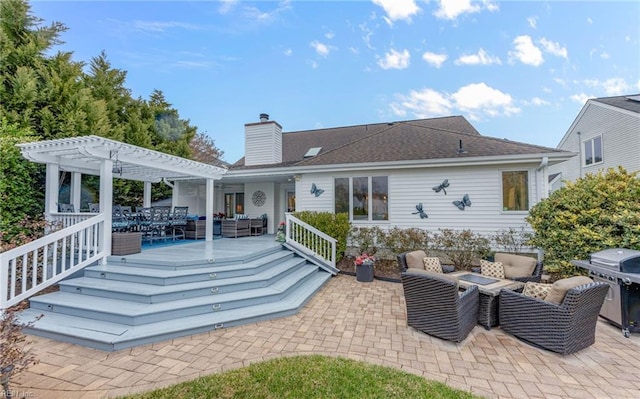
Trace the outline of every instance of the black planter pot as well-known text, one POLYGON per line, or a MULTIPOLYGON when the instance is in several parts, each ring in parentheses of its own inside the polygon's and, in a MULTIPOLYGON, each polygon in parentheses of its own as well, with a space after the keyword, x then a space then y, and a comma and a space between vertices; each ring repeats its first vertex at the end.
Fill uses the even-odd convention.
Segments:
POLYGON ((357 265, 355 266, 356 272, 356 277, 357 281, 362 282, 372 282, 374 278, 373 264, 365 264, 361 265, 357 265))

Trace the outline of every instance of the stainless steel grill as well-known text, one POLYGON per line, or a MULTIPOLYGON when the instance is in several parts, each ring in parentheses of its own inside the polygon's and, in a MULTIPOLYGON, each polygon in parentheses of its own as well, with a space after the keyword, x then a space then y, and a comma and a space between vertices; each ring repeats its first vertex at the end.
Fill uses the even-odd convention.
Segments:
POLYGON ((574 261, 574 265, 588 270, 591 278, 595 281, 601 281, 607 283, 610 287, 609 291, 600 312, 600 316, 606 319, 611 323, 621 328, 625 337, 629 337, 630 332, 640 332, 640 251, 628 249, 615 248, 601 251, 591 254, 589 261, 574 261))

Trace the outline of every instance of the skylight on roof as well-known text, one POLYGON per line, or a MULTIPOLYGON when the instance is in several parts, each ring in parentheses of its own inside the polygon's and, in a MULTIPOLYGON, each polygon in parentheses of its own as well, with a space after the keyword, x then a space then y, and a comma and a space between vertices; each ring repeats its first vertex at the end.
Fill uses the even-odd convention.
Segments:
POLYGON ((627 99, 637 102, 640 102, 640 95, 636 95, 632 96, 628 96, 627 99))
POLYGON ((304 156, 304 158, 313 157, 317 156, 321 150, 323 148, 321 147, 313 147, 308 150, 304 156))

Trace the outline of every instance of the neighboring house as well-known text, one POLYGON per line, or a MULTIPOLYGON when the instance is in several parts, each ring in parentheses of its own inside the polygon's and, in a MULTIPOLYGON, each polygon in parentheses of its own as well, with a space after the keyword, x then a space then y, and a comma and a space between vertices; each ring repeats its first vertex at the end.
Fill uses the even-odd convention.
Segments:
POLYGON ((640 171, 640 94, 632 95, 598 98, 588 100, 558 145, 556 149, 575 152, 579 155, 564 162, 550 167, 550 173, 553 178, 550 182, 552 191, 562 187, 564 181, 574 181, 588 173, 594 173, 612 167, 622 166, 628 171, 640 171))
MULTIPOLYGON (((283 133, 280 124, 261 113, 260 122, 245 124, 245 157, 230 166, 226 174, 216 183, 214 197, 216 210, 231 216, 238 213, 256 217, 267 213, 269 233, 273 233, 288 211, 305 211, 347 212, 354 226, 419 227, 435 231, 440 228, 471 229, 476 232, 490 234, 504 228, 522 226, 530 208, 548 194, 548 167, 575 156, 570 152, 507 140, 483 136, 462 116, 371 124, 283 133)), ((205 201, 192 195, 205 191, 197 182, 177 182, 173 203, 201 209, 195 201, 205 201)))

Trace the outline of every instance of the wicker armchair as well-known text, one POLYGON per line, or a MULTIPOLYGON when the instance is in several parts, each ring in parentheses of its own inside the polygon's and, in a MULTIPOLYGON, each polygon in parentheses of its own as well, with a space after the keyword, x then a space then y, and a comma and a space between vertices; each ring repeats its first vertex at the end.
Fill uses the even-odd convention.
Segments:
POLYGON ((534 346, 562 354, 570 354, 590 346, 595 342, 595 329, 600 309, 603 303, 609 287, 606 283, 596 282, 575 287, 568 290, 562 303, 558 305, 524 295, 515 291, 501 290, 499 304, 499 317, 501 329, 534 346))
MULTIPOLYGON (((398 255, 397 256, 397 260, 398 264, 400 267, 401 272, 405 272, 409 267, 408 268, 406 257, 407 253, 412 252, 414 251, 410 251, 408 252, 404 252, 398 255)), ((455 267, 452 265, 442 265, 443 272, 446 273, 450 273, 455 271, 455 267)))
POLYGON ((464 340, 477 323, 477 316, 479 304, 479 292, 477 286, 473 286, 463 292, 459 291, 457 282, 450 278, 432 273, 408 271, 401 274, 406 306, 408 325, 422 332, 439 338, 456 342, 460 342, 464 340))

